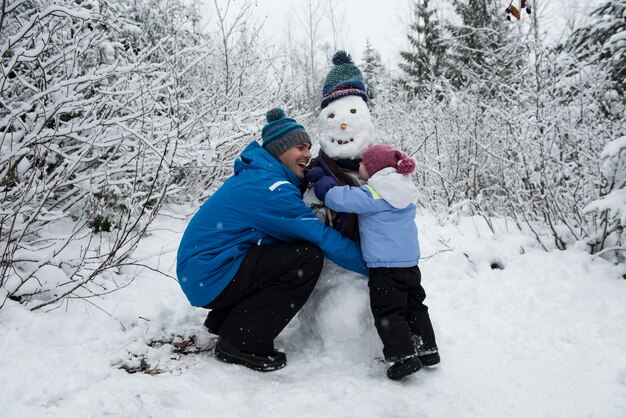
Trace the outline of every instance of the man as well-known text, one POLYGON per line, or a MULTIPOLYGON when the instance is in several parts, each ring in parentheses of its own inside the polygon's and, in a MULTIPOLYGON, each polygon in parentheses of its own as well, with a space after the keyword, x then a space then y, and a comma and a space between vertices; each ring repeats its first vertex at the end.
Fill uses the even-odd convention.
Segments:
POLYGON ((308 299, 320 275, 324 256, 345 268, 363 274, 367 272, 359 247, 336 231, 323 225, 303 202, 300 187, 304 178, 304 170, 310 159, 311 142, 304 128, 280 109, 274 109, 266 114, 268 124, 262 130, 263 147, 255 141, 248 145, 234 165, 234 174, 204 204, 189 223, 178 250, 177 273, 181 287, 192 305, 211 309, 205 323, 209 331, 219 335, 215 350, 218 359, 262 371, 278 370, 286 365, 286 355, 274 349, 274 340, 308 299))

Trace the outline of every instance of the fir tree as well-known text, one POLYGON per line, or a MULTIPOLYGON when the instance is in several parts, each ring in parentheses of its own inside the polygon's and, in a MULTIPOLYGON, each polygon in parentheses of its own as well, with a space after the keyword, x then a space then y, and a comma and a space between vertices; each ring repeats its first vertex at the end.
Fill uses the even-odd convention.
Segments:
POLYGON ((430 82, 443 75, 445 71, 445 62, 446 48, 442 41, 440 25, 434 15, 434 10, 429 9, 429 0, 416 0, 414 21, 407 36, 411 47, 411 51, 402 51, 400 55, 404 62, 398 64, 407 77, 400 80, 400 84, 406 89, 413 92, 423 92, 429 89, 430 82))
POLYGON ((524 63, 521 56, 524 52, 523 48, 519 48, 521 35, 518 27, 508 25, 499 10, 499 2, 492 0, 453 0, 453 4, 462 21, 461 25, 448 24, 452 38, 450 42, 450 54, 454 63, 450 68, 450 78, 454 86, 459 87, 468 83, 477 81, 488 82, 492 86, 506 84, 511 85, 520 73, 524 63), (500 81, 505 83, 496 83, 500 81))
POLYGON ((384 70, 380 54, 377 50, 374 49, 368 39, 366 42, 366 47, 363 54, 363 64, 362 71, 367 91, 368 97, 372 103, 378 95, 380 90, 380 78, 384 70))
POLYGON ((625 33, 626 27, 626 2, 618 0, 608 0, 594 10, 591 14, 592 19, 587 25, 575 30, 563 47, 565 51, 573 53, 577 59, 602 66, 607 67, 613 82, 613 86, 621 96, 626 92, 626 37, 625 33))

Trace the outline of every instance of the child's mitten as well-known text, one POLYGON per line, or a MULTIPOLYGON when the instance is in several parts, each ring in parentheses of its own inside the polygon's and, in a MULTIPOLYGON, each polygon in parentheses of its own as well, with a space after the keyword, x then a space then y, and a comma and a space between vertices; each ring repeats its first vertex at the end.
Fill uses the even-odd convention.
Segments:
POLYGON ((331 176, 324 176, 317 181, 314 185, 314 189, 316 197, 321 201, 324 201, 327 193, 330 189, 338 185, 338 182, 331 176))

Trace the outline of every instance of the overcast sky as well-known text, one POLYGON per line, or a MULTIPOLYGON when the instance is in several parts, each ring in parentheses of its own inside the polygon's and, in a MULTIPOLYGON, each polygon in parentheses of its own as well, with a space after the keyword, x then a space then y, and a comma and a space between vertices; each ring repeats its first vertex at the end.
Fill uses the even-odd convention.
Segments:
MULTIPOLYGON (((359 63, 365 47, 366 39, 369 39, 373 47, 380 52, 386 67, 393 67, 397 65, 399 51, 407 48, 406 32, 411 16, 410 8, 411 0, 332 0, 337 15, 345 17, 339 23, 345 39, 341 44, 359 63)), ((604 2, 601 0, 528 0, 534 5, 550 43, 558 40, 567 29, 584 18, 595 5, 604 2)), ((288 20, 294 22, 294 30, 299 27, 298 16, 303 16, 308 0, 252 0, 254 15, 260 19, 266 19, 262 34, 278 44, 284 39, 288 20)), ((431 0, 430 5, 442 16, 449 16, 452 12, 448 0, 431 0)), ((328 15, 328 0, 312 0, 324 6, 321 12, 328 15)), ((509 4, 511 0, 502 0, 502 17, 504 20, 504 10, 509 4)), ((530 20, 526 18, 510 24, 527 25, 530 20)), ((321 36, 327 36, 330 40, 330 31, 326 30, 321 36)), ((241 4, 242 0, 233 0, 234 4, 241 4)), ((214 0, 208 0, 211 5, 214 0)), ((227 0, 217 0, 223 3, 227 0)), ((327 26, 327 21, 321 24, 327 26)), ((519 0, 514 0, 516 5, 519 0)))
MULTIPOLYGON (((346 38, 343 43, 346 50, 352 54, 355 59, 360 60, 362 53, 365 49, 366 39, 369 39, 372 46, 380 52, 385 62, 394 59, 394 54, 405 46, 406 31, 402 22, 402 10, 408 12, 409 8, 407 0, 335 0, 337 14, 344 17, 340 22, 340 27, 346 38)), ((269 35, 280 38, 285 32, 286 22, 288 18, 297 19, 298 14, 303 15, 303 11, 297 11, 297 7, 304 9, 307 0, 257 0, 259 16, 267 15, 267 24, 265 28, 269 35)), ((326 0, 320 0, 320 3, 325 4, 326 0)))

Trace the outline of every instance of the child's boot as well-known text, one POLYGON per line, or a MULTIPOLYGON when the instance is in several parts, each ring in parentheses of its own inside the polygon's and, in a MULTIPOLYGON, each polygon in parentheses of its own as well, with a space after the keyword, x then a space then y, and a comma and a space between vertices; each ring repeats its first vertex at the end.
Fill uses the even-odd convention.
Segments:
POLYGON ((388 378, 392 380, 399 380, 409 375, 418 371, 422 368, 422 364, 418 356, 414 356, 403 359, 395 362, 388 368, 387 373, 388 378))
POLYGON ((423 366, 433 366, 441 362, 440 356, 438 352, 438 348, 436 344, 426 344, 420 336, 412 333, 412 337, 414 341, 418 357, 420 360, 423 366))
POLYGON ((433 366, 439 363, 440 363, 440 356, 436 348, 435 347, 434 352, 424 353, 420 353, 418 356, 423 366, 433 366))

